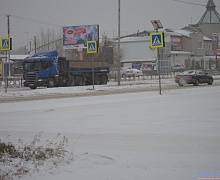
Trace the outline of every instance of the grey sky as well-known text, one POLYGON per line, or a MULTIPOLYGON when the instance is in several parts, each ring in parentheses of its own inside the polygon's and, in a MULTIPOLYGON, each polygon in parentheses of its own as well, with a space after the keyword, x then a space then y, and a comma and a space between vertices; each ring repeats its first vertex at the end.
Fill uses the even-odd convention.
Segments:
MULTIPOLYGON (((35 35, 39 34, 41 29, 53 28, 59 32, 62 26, 72 26, 94 24, 100 24, 100 36, 105 33, 108 37, 117 36, 118 18, 118 0, 0 0, 0 37, 7 37, 7 19, 4 14, 11 14, 10 20, 11 36, 13 39, 13 48, 27 45, 27 36, 30 41, 35 35)), ((191 23, 197 23, 207 8, 203 6, 198 6, 177 2, 173 0, 121 0, 121 31, 122 35, 133 33, 139 31, 154 29, 150 21, 159 18, 164 28, 168 28, 179 29, 191 23)), ((207 4, 208 0, 185 0, 185 1, 198 4, 207 4)), ((220 6, 220 0, 214 0, 216 6, 220 6)), ((220 13, 220 7, 215 9, 220 13)))

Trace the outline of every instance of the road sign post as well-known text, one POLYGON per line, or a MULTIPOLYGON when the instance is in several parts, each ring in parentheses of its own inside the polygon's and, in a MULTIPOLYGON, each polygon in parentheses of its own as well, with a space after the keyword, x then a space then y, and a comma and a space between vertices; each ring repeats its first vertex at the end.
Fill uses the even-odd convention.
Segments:
MULTIPOLYGON (((8 69, 9 77, 11 76, 10 67, 10 50, 12 50, 12 38, 8 37, 9 38, 0 38, 0 50, 4 51, 6 52, 6 65, 8 61, 7 60, 8 58, 9 60, 8 69)), ((3 78, 5 78, 5 91, 7 94, 7 89, 8 83, 7 81, 8 77, 7 73, 2 73, 6 75, 7 76, 3 78)), ((4 67, 3 65, 3 69, 4 71, 4 67)))
MULTIPOLYGON (((97 41, 87 41, 87 53, 90 54, 96 54, 98 52, 97 41)), ((92 72, 93 86, 93 91, 94 89, 94 62, 92 57, 92 72)))
POLYGON ((160 59, 159 48, 161 48, 165 47, 164 33, 162 32, 158 32, 158 29, 163 28, 163 27, 160 21, 158 20, 153 20, 151 21, 154 28, 155 32, 150 34, 150 47, 153 48, 157 48, 157 54, 158 64, 158 68, 159 84, 159 90, 161 95, 161 84, 160 69, 161 69, 160 64, 160 59))
POLYGON ((3 62, 1 58, 0 59, 0 79, 3 79, 3 62))

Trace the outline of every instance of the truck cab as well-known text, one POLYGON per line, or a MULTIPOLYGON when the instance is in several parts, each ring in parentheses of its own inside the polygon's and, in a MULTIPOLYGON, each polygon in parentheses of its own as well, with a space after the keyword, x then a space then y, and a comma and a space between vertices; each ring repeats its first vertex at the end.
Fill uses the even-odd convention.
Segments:
POLYGON ((49 51, 45 52, 42 52, 34 54, 32 57, 29 57, 24 60, 23 65, 24 72, 23 77, 25 81, 24 82, 24 86, 26 87, 30 87, 31 89, 35 89, 39 86, 48 86, 48 77, 53 76, 59 75, 58 56, 58 55, 57 51, 49 51))

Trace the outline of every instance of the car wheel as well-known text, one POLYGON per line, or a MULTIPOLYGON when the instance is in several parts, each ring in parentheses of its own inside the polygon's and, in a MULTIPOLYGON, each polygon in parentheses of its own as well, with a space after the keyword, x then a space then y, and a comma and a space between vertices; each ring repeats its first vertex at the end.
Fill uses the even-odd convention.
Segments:
POLYGON ((208 83, 208 85, 212 85, 213 84, 213 80, 211 78, 208 83))
POLYGON ((184 84, 178 83, 178 84, 181 88, 183 85, 184 84))
POLYGON ((194 86, 198 86, 199 84, 199 80, 197 78, 194 83, 194 86))
POLYGON ((30 89, 36 89, 38 87, 36 86, 30 86, 30 89))
POLYGON ((122 74, 122 78, 126 78, 126 75, 124 74, 122 74))

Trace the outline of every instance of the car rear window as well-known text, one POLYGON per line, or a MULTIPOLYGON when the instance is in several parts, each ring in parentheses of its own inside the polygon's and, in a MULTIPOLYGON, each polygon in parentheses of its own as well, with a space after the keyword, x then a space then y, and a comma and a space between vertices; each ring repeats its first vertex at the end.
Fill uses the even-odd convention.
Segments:
POLYGON ((191 70, 189 71, 185 71, 180 74, 182 75, 190 75, 195 74, 195 71, 191 70))

